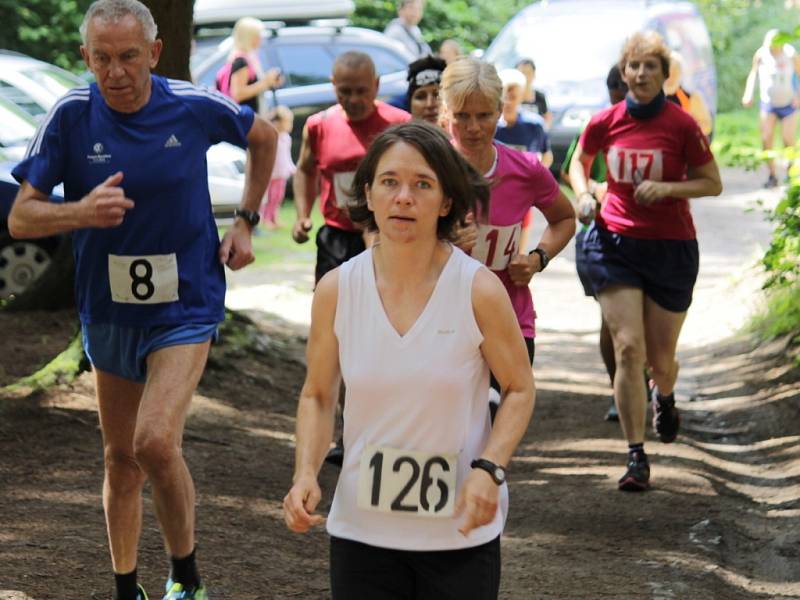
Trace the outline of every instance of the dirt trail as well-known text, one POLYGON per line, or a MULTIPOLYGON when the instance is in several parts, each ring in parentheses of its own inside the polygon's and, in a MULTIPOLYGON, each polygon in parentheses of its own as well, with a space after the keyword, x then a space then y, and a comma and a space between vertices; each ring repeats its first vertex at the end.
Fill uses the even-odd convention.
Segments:
MULTIPOLYGON (((624 447, 618 425, 602 421, 610 393, 596 349, 596 305, 579 297, 569 309, 552 310, 572 285, 568 252, 535 290, 540 321, 536 365, 538 395, 536 415, 510 468, 511 510, 503 541, 502 599, 723 599, 800 598, 800 439, 797 428, 800 399, 797 370, 787 367, 787 344, 782 340, 758 347, 745 336, 720 341, 727 325, 703 323, 702 335, 691 333, 681 352, 682 367, 679 403, 684 418, 682 433, 674 445, 659 444, 649 433, 648 448, 653 466, 653 490, 644 494, 620 494, 615 484, 623 469, 624 447)), ((327 598, 327 537, 323 530, 304 537, 286 531, 279 507, 291 477, 295 402, 303 374, 304 326, 260 311, 247 311, 254 323, 229 323, 213 353, 187 425, 185 451, 198 488, 198 559, 216 600, 327 598)), ((35 396, 0 398, 0 600, 109 599, 111 584, 101 504, 102 461, 91 375, 85 374, 76 382, 35 396)), ((725 320, 737 321, 757 272, 734 276, 720 261, 731 252, 725 245, 705 250, 714 272, 702 277, 698 294, 723 294, 730 304, 725 320)), ((158 598, 167 565, 148 495, 138 571, 152 598, 158 598)), ((732 237, 736 227, 758 233, 756 217, 740 212, 750 200, 727 197, 717 207, 731 212, 723 218, 710 207, 710 220, 721 228, 713 239, 732 237)), ((327 508, 335 485, 336 472, 326 466, 321 474, 327 508)), ((763 235, 741 251, 754 255, 763 235)), ((302 278, 286 275, 296 290, 304 286, 302 278)), ((716 312, 698 305, 707 322, 716 312)), ((303 322, 294 300, 295 312, 286 316, 303 322)))

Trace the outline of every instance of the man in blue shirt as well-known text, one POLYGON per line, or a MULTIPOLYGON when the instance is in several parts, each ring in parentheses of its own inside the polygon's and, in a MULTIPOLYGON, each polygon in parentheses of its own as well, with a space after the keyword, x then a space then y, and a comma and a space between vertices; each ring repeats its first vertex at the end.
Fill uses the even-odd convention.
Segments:
POLYGON ((497 140, 516 149, 535 153, 547 168, 552 164, 553 158, 548 137, 544 127, 544 122, 541 116, 519 109, 522 102, 526 81, 525 76, 516 69, 504 69, 499 74, 503 87, 503 105, 495 136, 497 140))
POLYGON ((45 236, 73 230, 76 265, 76 292, 86 352, 94 366, 105 461, 104 505, 118 600, 147 600, 147 595, 136 580, 137 551, 142 519, 142 490, 145 480, 151 481, 154 503, 172 564, 165 599, 207 599, 194 560, 194 485, 181 453, 182 433, 191 398, 204 369, 210 343, 224 314, 224 265, 237 270, 253 261, 251 235, 274 160, 277 136, 271 126, 231 100, 187 83, 151 75, 163 47, 150 11, 137 0, 99 0, 88 8, 81 30, 83 59, 96 78, 96 84, 71 91, 52 108, 31 142, 25 157, 12 173, 22 184, 8 220, 11 235, 19 238, 45 236), (205 157, 208 147, 224 140, 250 149, 242 204, 232 227, 220 244, 210 205, 205 157), (65 201, 59 204, 48 202, 51 188, 63 181, 65 201))

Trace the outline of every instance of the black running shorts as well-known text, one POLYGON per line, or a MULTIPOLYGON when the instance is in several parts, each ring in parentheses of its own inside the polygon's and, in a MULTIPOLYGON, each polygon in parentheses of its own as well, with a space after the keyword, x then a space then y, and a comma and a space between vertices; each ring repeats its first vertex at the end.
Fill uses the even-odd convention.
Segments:
POLYGON ((333 600, 496 600, 498 596, 501 570, 500 543, 499 537, 485 544, 466 549, 439 551, 410 551, 382 548, 331 536, 330 551, 331 588, 333 600))
POLYGON ((676 312, 686 312, 692 303, 693 290, 699 270, 699 254, 697 240, 670 240, 638 239, 611 232, 592 224, 583 241, 583 251, 588 271, 594 290, 599 293, 606 287, 618 285, 638 288, 665 310, 676 312))
POLYGON ((328 225, 324 225, 319 230, 316 237, 317 251, 317 259, 315 273, 315 283, 319 281, 327 272, 336 268, 351 258, 363 252, 366 248, 361 232, 350 232, 328 225))

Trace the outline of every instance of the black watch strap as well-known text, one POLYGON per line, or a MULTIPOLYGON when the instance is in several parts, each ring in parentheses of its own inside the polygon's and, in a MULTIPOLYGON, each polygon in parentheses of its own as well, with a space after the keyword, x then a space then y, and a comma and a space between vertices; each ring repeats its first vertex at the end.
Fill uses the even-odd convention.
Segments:
POLYGON ((542 248, 537 247, 528 254, 530 255, 535 253, 539 255, 541 267, 540 271, 543 271, 547 266, 549 264, 550 258, 546 251, 542 248))
POLYGON ((481 458, 473 460, 470 465, 472 469, 478 468, 487 472, 498 486, 506 482, 506 473, 505 468, 492 462, 487 459, 481 458))
POLYGON ((260 216, 258 212, 253 211, 246 209, 238 208, 234 210, 234 218, 240 217, 244 220, 252 227, 257 226, 260 221, 260 216))

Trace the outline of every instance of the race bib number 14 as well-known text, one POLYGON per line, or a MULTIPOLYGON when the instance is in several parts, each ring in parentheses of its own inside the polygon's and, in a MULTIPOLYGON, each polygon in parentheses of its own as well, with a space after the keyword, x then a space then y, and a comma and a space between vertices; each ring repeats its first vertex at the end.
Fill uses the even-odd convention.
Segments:
POLYGON ((358 493, 357 504, 359 508, 387 513, 404 514, 427 517, 451 517, 454 512, 457 472, 457 455, 443 455, 373 446, 367 446, 362 454, 358 483, 358 493))
POLYGON ((176 254, 164 255, 128 256, 108 255, 109 278, 112 300, 119 303, 138 304, 151 304, 173 302, 179 300, 178 289, 179 280, 176 254))
POLYGON ((499 271, 506 269, 512 257, 517 254, 521 232, 521 224, 517 223, 509 226, 478 225, 478 238, 476 244, 470 253, 472 257, 487 266, 490 270, 499 271))

